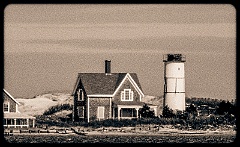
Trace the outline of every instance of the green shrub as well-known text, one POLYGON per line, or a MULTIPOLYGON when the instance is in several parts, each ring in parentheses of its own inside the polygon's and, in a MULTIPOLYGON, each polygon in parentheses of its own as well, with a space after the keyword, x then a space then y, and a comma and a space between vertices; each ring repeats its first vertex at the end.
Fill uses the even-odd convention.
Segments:
POLYGON ((60 105, 53 106, 46 110, 43 114, 44 115, 50 115, 63 110, 72 110, 73 106, 72 108, 72 105, 68 104, 58 104, 60 105))

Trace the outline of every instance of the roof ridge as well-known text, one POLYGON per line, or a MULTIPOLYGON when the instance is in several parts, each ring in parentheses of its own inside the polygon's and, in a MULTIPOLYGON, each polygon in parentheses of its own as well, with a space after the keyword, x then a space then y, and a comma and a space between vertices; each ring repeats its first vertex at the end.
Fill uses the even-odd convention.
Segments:
POLYGON ((126 76, 127 75, 129 74, 133 79, 137 85, 140 89, 142 92, 141 86, 137 77, 137 73, 119 72, 121 73, 106 73, 102 72, 100 73, 92 72, 94 73, 88 72, 90 73, 83 72, 85 73, 78 73, 78 75, 77 80, 72 94, 73 96, 76 91, 80 82, 84 84, 82 85, 85 90, 87 94, 91 95, 92 94, 113 94, 119 86, 119 85, 126 76))

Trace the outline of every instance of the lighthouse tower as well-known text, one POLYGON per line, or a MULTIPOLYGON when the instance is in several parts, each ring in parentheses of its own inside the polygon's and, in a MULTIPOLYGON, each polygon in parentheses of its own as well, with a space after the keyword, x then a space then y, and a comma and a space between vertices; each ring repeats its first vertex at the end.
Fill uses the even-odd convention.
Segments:
POLYGON ((164 106, 168 105, 167 106, 174 111, 181 111, 185 110, 185 75, 184 68, 185 56, 181 54, 166 54, 163 56, 164 68, 164 106))

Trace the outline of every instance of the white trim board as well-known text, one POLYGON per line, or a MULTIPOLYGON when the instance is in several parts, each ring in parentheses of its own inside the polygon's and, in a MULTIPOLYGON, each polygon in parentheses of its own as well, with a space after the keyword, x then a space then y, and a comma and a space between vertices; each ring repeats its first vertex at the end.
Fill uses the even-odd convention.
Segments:
POLYGON ((134 87, 140 95, 140 100, 142 95, 143 98, 144 96, 144 94, 143 93, 136 83, 132 78, 130 74, 128 73, 127 73, 124 78, 119 85, 113 94, 113 98, 119 90, 122 85, 123 85, 124 81, 126 81, 127 77, 128 78, 130 82, 134 87))

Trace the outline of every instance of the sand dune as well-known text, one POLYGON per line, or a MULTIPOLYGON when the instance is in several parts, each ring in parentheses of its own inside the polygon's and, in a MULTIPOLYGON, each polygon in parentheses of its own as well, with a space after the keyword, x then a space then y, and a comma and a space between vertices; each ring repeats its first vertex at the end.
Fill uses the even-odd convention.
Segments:
POLYGON ((15 99, 21 104, 19 107, 19 111, 22 113, 27 114, 32 116, 36 115, 40 115, 44 113, 44 111, 48 109, 53 106, 60 104, 72 104, 73 102, 72 97, 70 94, 62 93, 55 93, 51 94, 47 94, 39 95, 31 99, 17 98, 15 99))
MULTIPOLYGON (((19 111, 22 113, 30 115, 30 116, 41 115, 48 109, 53 106, 60 104, 73 104, 73 98, 70 94, 66 93, 50 93, 48 94, 38 95, 31 99, 17 98, 15 99, 21 104, 19 107, 19 111)), ((159 105, 158 109, 158 113, 162 107, 162 98, 160 97, 150 96, 146 95, 142 100, 143 102, 156 105, 156 104, 159 105)))

